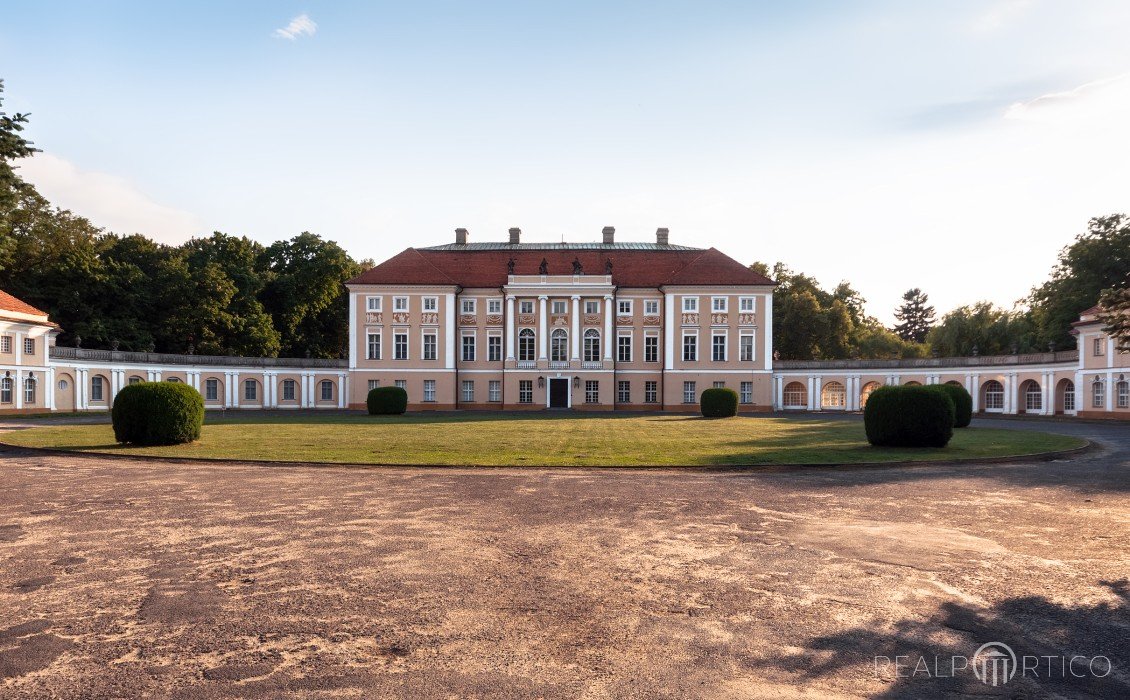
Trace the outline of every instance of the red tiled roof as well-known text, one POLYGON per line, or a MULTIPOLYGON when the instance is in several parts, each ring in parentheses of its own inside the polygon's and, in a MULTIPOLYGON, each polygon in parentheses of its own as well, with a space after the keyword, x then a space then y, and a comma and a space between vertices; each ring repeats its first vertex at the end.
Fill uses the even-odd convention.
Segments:
POLYGON ((0 314, 7 312, 42 316, 47 317, 47 313, 28 304, 0 289, 0 314))
POLYGON ((573 259, 579 259, 586 274, 604 274, 606 260, 612 260, 612 283, 621 287, 658 287, 662 285, 774 285, 773 281, 715 249, 632 250, 554 249, 434 250, 409 248, 351 280, 346 284, 444 285, 457 284, 465 288, 501 287, 508 282, 507 264, 511 258, 515 261, 515 275, 536 275, 543 257, 547 262, 549 275, 571 275, 573 259))

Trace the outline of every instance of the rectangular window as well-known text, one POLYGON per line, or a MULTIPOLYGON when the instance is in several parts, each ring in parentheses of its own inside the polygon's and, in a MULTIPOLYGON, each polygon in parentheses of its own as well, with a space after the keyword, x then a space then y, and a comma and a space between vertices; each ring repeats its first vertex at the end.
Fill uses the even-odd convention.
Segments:
POLYGON ((552 303, 552 313, 558 315, 567 313, 567 302, 563 300, 553 300, 552 303))
POLYGON ((462 383, 462 401, 467 402, 474 402, 474 381, 464 380, 462 383))
POLYGON ((727 386, 726 385, 725 381, 716 381, 714 382, 713 383, 713 388, 724 388, 727 386))
POLYGON ((487 304, 487 313, 491 315, 497 315, 502 313, 502 299, 492 298, 494 299, 488 299, 487 304))
POLYGON ((407 312, 409 307, 408 301, 408 297, 404 296, 393 297, 394 307, 394 312, 407 312))
POLYGON ((1103 356, 1105 353, 1105 343, 1102 337, 1094 339, 1093 344, 1093 352, 1094 356, 1103 356))
POLYGON ((744 362, 750 362, 754 360, 754 336, 751 334, 744 334, 740 336, 740 360, 744 362))
POLYGON ((488 361, 494 362, 498 362, 502 360, 502 336, 495 335, 488 337, 488 361))
POLYGON ((1092 385, 1092 393, 1093 399, 1092 404, 1093 408, 1103 408, 1105 405, 1105 389, 1104 384, 1100 381, 1096 380, 1092 385))
POLYGON ((296 382, 291 379, 285 379, 282 384, 282 400, 287 401, 295 401, 295 396, 296 382))
POLYGON ((524 314, 532 314, 534 311, 534 302, 531 300, 523 300, 519 302, 519 313, 524 314))
POLYGON ((91 392, 90 399, 93 401, 100 402, 104 400, 103 389, 103 378, 99 376, 96 376, 91 379, 91 392))
POLYGON ((438 297, 423 297, 422 302, 422 308, 424 312, 436 312, 438 309, 438 297))
POLYGON ((205 382, 205 399, 209 401, 218 401, 218 380, 214 379, 207 379, 205 382))
POLYGON ((25 393, 24 400, 25 404, 34 404, 36 400, 36 381, 31 378, 25 379, 24 387, 25 393))
POLYGON ((1130 408, 1130 382, 1125 381, 1121 381, 1116 385, 1117 391, 1117 404, 1118 408, 1130 408))
POLYGON ((476 313, 476 300, 472 298, 473 299, 461 299, 461 313, 463 314, 472 315, 476 313))
POLYGON ((6 336, 0 336, 0 353, 12 353, 12 336, 4 335, 6 336))
POLYGON ((501 381, 497 380, 490 380, 488 383, 488 400, 491 402, 501 402, 501 381))
POLYGON ((683 361, 688 362, 697 361, 697 334, 684 334, 683 339, 683 361))
POLYGON ((658 403, 658 395, 657 393, 658 381, 645 381, 644 399, 645 403, 658 403))
POLYGON ((739 312, 745 313, 754 312, 755 308, 755 301, 754 297, 741 297, 739 300, 739 312))
POLYGON ((535 353, 535 336, 533 330, 527 328, 519 332, 518 345, 519 354, 518 361, 533 361, 535 353))
POLYGON ((407 380, 395 380, 394 384, 398 388, 407 390, 407 380))
POLYGON ((0 377, 0 403, 9 404, 13 402, 13 380, 9 377, 0 377))
POLYGON ((648 316, 655 316, 659 314, 659 300, 644 300, 644 314, 648 316))
POLYGON ((683 403, 691 404, 696 403, 697 392, 696 389, 696 382, 692 381, 683 381, 683 403))
POLYGON ((380 312, 382 309, 382 297, 378 296, 370 296, 366 298, 366 309, 370 312, 380 312))
POLYGON ((724 362, 727 358, 727 336, 723 334, 716 334, 712 336, 712 360, 718 362, 724 362))
POLYGON ((381 334, 378 332, 369 332, 367 335, 367 360, 381 360, 381 334))
POLYGON ((138 384, 142 382, 142 378, 135 376, 131 376, 128 380, 128 385, 138 384))
POLYGON ((585 314, 600 314, 600 302, 596 300, 585 300, 585 314))
POLYGON ((475 342, 477 338, 473 335, 462 335, 462 362, 472 362, 475 360, 476 352, 476 347, 475 342))
POLYGON ((332 401, 333 397, 334 383, 329 380, 323 380, 320 384, 321 401, 332 401))
POLYGON ((644 362, 658 362, 659 337, 656 335, 651 335, 644 338, 645 345, 644 350, 644 362))
POLYGON ((23 344, 23 352, 30 355, 35 353, 35 340, 31 338, 25 338, 23 344))
POLYGON ((436 398, 436 380, 424 380, 423 385, 424 390, 423 401, 426 402, 435 402, 436 398))
POLYGON ((631 403, 630 381, 617 381, 617 399, 619 403, 631 403))
POLYGON ((585 383, 585 403, 590 404, 595 404, 599 402, 599 381, 593 380, 587 380, 585 383))
POLYGON ((740 385, 740 403, 745 404, 751 404, 753 401, 752 394, 753 396, 753 383, 749 381, 743 381, 740 385))
POLYGON ((533 402, 533 384, 532 380, 519 380, 519 403, 529 404, 533 402))
POLYGON ((257 401, 257 383, 253 380, 246 380, 244 384, 244 400, 249 401, 257 401))
POLYGON ((380 380, 370 379, 368 382, 368 390, 372 392, 372 390, 380 387, 380 380))
POLYGON ((617 312, 619 316, 628 316, 632 315, 632 310, 633 304, 631 300, 618 300, 618 307, 617 312))
POLYGON ((434 332, 428 332, 423 334, 422 339, 422 360, 437 360, 437 334, 434 332))
POLYGON ((698 297, 683 297, 682 302, 682 310, 686 313, 693 313, 698 311, 698 297))
POLYGON ((409 348, 407 331, 396 331, 394 334, 394 360, 409 360, 409 348))
POLYGON ((629 335, 620 335, 617 340, 617 358, 618 362, 628 363, 632 361, 632 337, 629 335))
POLYGON ((728 309, 728 297, 712 297, 712 312, 725 313, 728 309))

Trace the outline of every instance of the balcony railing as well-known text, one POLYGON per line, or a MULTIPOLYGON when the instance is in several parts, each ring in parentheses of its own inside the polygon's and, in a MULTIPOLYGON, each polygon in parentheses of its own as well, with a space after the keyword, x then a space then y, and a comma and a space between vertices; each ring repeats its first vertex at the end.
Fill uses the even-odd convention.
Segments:
POLYGON ((582 364, 582 369, 591 370, 598 370, 603 369, 604 365, 602 361, 583 361, 582 364))
POLYGON ((567 361, 549 361, 549 369, 557 370, 570 368, 570 363, 567 361))
POLYGON ((129 364, 260 367, 325 368, 344 369, 348 368, 348 361, 342 359, 254 357, 194 355, 135 352, 89 349, 57 346, 49 348, 50 359, 118 363, 129 364))
POLYGON ((773 361, 773 370, 842 369, 901 369, 994 366, 1010 366, 1078 363, 1078 349, 1055 352, 1008 355, 930 358, 847 360, 803 361, 773 361))
POLYGON ((537 369, 537 362, 532 360, 518 360, 517 363, 517 369, 537 369))

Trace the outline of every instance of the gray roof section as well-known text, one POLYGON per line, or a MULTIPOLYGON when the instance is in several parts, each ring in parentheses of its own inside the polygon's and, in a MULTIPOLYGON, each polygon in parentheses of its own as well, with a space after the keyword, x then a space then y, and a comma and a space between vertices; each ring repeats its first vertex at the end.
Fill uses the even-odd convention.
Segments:
POLYGON ((458 244, 452 243, 435 246, 416 248, 422 251, 485 251, 508 250, 639 250, 662 251, 693 251, 706 249, 677 245, 663 245, 655 243, 641 242, 622 242, 607 244, 599 242, 569 242, 553 243, 537 242, 513 244, 506 242, 481 242, 477 243, 458 244))

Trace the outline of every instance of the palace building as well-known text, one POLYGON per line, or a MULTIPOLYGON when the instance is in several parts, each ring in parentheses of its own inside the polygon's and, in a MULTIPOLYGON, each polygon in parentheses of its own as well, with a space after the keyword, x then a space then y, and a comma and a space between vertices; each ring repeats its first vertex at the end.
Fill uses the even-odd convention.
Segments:
POLYGON ((121 387, 140 381, 184 381, 201 392, 208 409, 363 409, 370 388, 401 385, 408 393, 410 410, 490 410, 697 411, 702 390, 722 386, 738 391, 741 411, 860 411, 872 390, 886 384, 958 383, 970 390, 978 413, 1053 415, 1130 419, 1130 356, 1104 333, 1095 307, 1084 312, 1074 327, 1079 350, 1021 355, 901 360, 774 361, 772 343, 774 282, 717 250, 670 244, 668 229, 657 229, 654 243, 617 243, 613 227, 606 227, 600 243, 522 243, 520 229, 510 229, 507 242, 472 243, 465 229, 457 229, 454 244, 407 249, 348 282, 349 347, 348 360, 222 357, 92 350, 55 346, 59 328, 42 312, 0 291, 0 413, 107 410, 121 387))

